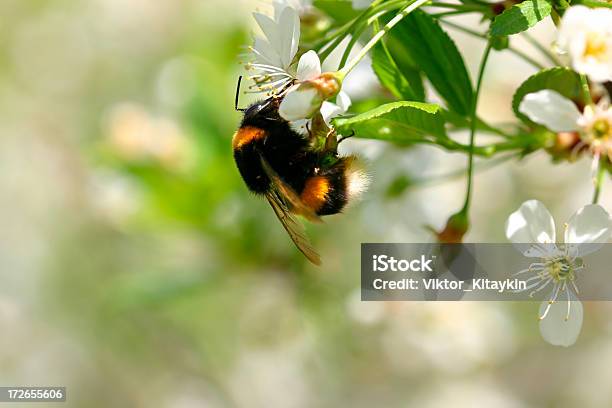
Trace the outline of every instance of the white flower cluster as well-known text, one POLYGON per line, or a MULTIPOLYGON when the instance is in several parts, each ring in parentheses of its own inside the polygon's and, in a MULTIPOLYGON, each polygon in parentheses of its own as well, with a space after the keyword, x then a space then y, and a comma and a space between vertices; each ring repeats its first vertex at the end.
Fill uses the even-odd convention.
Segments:
MULTIPOLYGON (((519 106, 519 110, 534 122, 542 125, 554 132, 577 132, 581 141, 574 149, 574 154, 587 146, 594 155, 594 165, 598 163, 602 153, 612 162, 612 108, 608 97, 602 97, 596 105, 587 105, 581 113, 575 103, 555 91, 546 89, 526 95, 519 106)), ((569 9, 564 16, 560 29, 557 43, 560 49, 569 55, 573 69, 581 75, 585 75, 595 84, 612 81, 612 9, 592 9, 582 6, 576 6, 569 9)))

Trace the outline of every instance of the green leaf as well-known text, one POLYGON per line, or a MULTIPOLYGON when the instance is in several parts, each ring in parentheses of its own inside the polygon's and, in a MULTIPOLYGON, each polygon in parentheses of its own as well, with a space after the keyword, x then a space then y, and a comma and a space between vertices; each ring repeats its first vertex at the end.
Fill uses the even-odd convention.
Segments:
POLYGON ((406 79, 409 83, 415 95, 415 100, 422 101, 426 101, 426 96, 422 73, 415 62, 412 59, 409 53, 405 49, 405 42, 396 36, 387 36, 383 39, 383 43, 389 54, 396 64, 398 68, 403 74, 406 79))
POLYGON ((386 140, 401 144, 409 144, 424 140, 424 136, 431 135, 440 139, 447 139, 441 109, 438 105, 418 102, 401 101, 380 106, 368 112, 349 118, 339 118, 334 121, 335 128, 342 134, 348 134, 354 131, 357 137, 364 138, 386 140))
POLYGON ((522 32, 528 29, 550 15, 552 10, 552 5, 550 1, 546 0, 526 0, 521 3, 515 5, 505 11, 501 14, 497 16, 491 25, 490 33, 494 36, 502 36, 514 34, 522 32))
POLYGON ((412 69, 409 73, 409 80, 404 74, 391 56, 384 44, 380 43, 376 45, 371 54, 372 60, 372 67, 382 85, 386 88, 396 97, 401 100, 416 100, 423 101, 422 89, 423 90, 422 80, 418 71, 412 69), (414 91, 410 81, 417 82, 416 86, 417 90, 414 91))
POLYGON ((313 5, 322 11, 339 23, 345 23, 350 21, 359 14, 359 11, 354 10, 352 6, 352 2, 349 0, 314 0, 313 5))
POLYGON ((358 114, 366 112, 385 104, 395 102, 391 97, 387 97, 378 95, 370 98, 357 100, 353 103, 351 105, 350 109, 351 113, 358 114))
POLYGON ((584 104, 579 75, 570 69, 562 67, 551 68, 537 73, 529 78, 518 88, 513 97, 512 106, 516 116, 524 122, 531 125, 535 125, 528 117, 519 112, 519 106, 525 95, 545 89, 550 89, 556 91, 571 100, 584 104))
POLYGON ((419 10, 407 16, 388 33, 390 45, 389 49, 394 60, 398 63, 400 55, 407 54, 428 78, 441 97, 445 99, 449 108, 462 115, 468 115, 471 110, 473 90, 467 69, 461 55, 453 41, 432 17, 419 10))

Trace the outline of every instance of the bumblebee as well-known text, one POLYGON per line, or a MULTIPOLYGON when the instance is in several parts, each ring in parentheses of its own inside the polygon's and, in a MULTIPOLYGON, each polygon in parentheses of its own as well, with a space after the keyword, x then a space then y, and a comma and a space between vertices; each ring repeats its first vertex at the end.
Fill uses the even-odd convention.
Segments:
POLYGON ((321 222, 321 216, 336 214, 342 211, 350 200, 362 192, 367 184, 367 178, 358 158, 354 156, 340 156, 337 152, 338 143, 346 138, 338 140, 335 132, 324 125, 327 132, 323 146, 318 146, 317 137, 309 129, 306 135, 301 134, 292 128, 290 123, 281 117, 278 111, 283 96, 274 96, 255 103, 244 109, 238 109, 238 90, 235 109, 244 112, 242 121, 232 140, 233 155, 240 174, 249 190, 257 195, 265 197, 292 240, 309 261, 317 265, 321 263, 319 254, 314 250, 305 234, 303 226, 295 219, 294 215, 299 215, 312 222, 321 222))

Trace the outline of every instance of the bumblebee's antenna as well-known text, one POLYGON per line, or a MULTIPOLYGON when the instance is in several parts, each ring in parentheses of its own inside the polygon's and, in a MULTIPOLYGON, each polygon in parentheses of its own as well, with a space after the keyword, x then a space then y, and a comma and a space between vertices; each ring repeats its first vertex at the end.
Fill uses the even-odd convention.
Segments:
POLYGON ((243 77, 244 76, 240 75, 238 80, 235 98, 235 110, 238 111, 244 112, 246 109, 242 108, 238 108, 239 99, 241 82, 243 77))

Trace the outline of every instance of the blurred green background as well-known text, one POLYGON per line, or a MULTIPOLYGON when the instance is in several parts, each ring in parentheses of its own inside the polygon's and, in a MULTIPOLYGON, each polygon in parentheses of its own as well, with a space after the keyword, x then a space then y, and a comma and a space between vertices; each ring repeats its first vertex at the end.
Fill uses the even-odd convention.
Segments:
MULTIPOLYGON (((373 185, 362 201, 324 224, 307 228, 325 263, 320 269, 308 265, 289 240, 267 203, 252 196, 243 184, 232 160, 230 142, 241 116, 233 110, 234 86, 241 71, 237 56, 251 40, 253 10, 267 8, 261 0, 1 0, 0 15, 0 385, 67 385, 69 407, 466 407, 612 407, 612 347, 609 303, 586 303, 584 330, 576 345, 568 349, 550 347, 538 336, 536 303, 364 303, 359 300, 359 243, 431 241, 426 224, 439 229, 463 201, 464 179, 444 176, 465 168, 465 157, 429 148, 400 149, 373 142, 349 140, 344 147, 368 159, 373 185)), ((554 166, 544 153, 477 173, 472 229, 466 239, 472 242, 503 242, 504 219, 525 199, 538 198, 548 205, 560 224, 591 198, 589 162, 554 166)), ((481 114, 500 123, 511 119, 510 98, 517 85, 534 71, 511 56, 496 53, 488 73, 481 114)), ((451 31, 465 53, 473 73, 483 44, 451 31)), ((379 92, 368 80, 367 65, 349 90, 357 104, 364 93, 379 92)), ((553 29, 543 24, 532 34, 551 43, 553 29)), ((601 203, 609 210, 612 199, 608 185, 601 203)), ((465 22, 479 28, 477 19, 465 22)))

